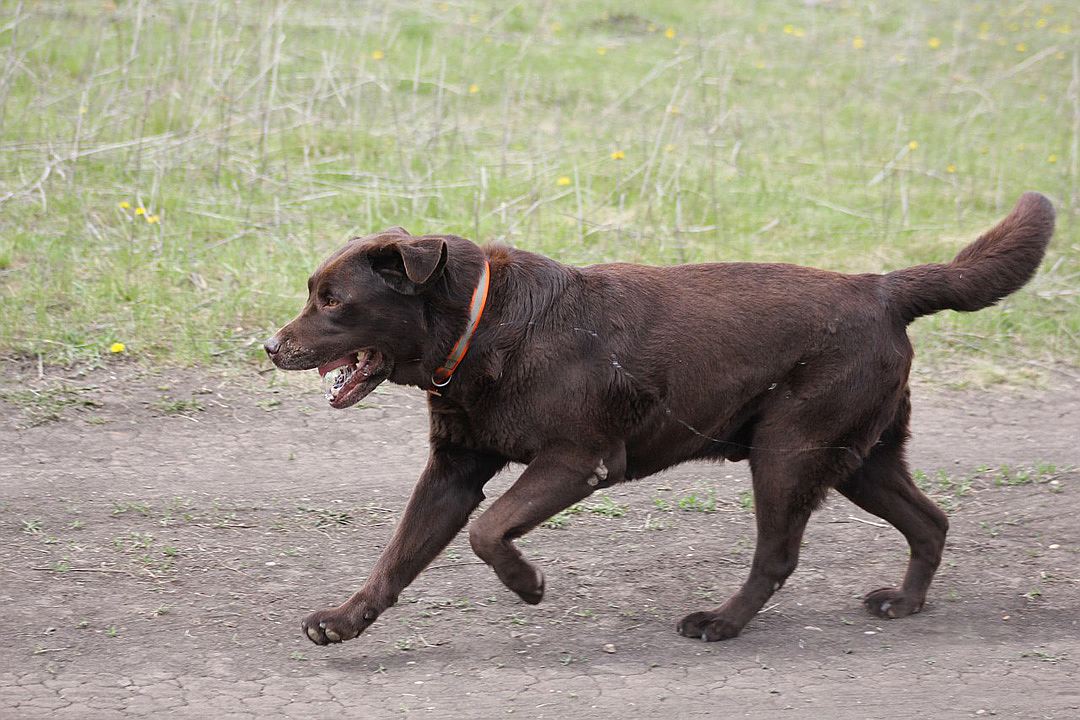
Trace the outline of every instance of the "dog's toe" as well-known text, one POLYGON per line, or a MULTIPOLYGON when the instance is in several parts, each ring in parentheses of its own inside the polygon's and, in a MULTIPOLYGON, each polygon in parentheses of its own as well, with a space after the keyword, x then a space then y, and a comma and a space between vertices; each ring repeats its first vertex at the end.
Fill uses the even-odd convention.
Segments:
POLYGON ((718 612, 703 611, 692 613, 683 618, 677 625, 677 632, 685 637, 699 639, 706 642, 710 642, 728 639, 736 637, 743 628, 730 621, 718 612))
POLYGON ((873 615, 887 619, 895 619, 903 617, 919 612, 923 609, 923 600, 909 597, 900 588, 888 587, 869 592, 863 599, 863 606, 873 615))

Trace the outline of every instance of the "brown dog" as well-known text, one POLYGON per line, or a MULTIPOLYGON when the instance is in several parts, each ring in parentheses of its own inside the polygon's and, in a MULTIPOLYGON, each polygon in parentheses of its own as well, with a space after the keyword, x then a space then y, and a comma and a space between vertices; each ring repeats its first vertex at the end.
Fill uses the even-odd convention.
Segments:
POLYGON ((303 630, 317 645, 353 639, 377 618, 460 530, 483 498, 484 483, 512 460, 528 465, 517 481, 470 526, 470 545, 507 586, 528 603, 538 603, 544 594, 544 577, 512 541, 595 490, 697 459, 751 461, 758 541, 748 580, 720 607, 688 615, 677 624, 680 634, 714 641, 736 636, 796 567, 804 526, 831 487, 902 531, 910 546, 910 563, 901 585, 869 592, 863 603, 876 616, 896 618, 920 611, 943 550, 948 519, 912 482, 904 458, 910 409, 907 381, 913 352, 904 328, 915 318, 944 309, 978 311, 1020 288, 1035 272, 1054 228, 1054 208, 1044 196, 1027 192, 1010 215, 946 264, 922 265, 882 275, 847 275, 790 265, 734 263, 653 267, 624 264, 570 267, 532 253, 501 246, 481 247, 456 236, 411 236, 400 227, 352 241, 321 265, 308 281, 309 298, 300 315, 266 342, 266 351, 280 369, 337 372, 329 398, 334 408, 355 404, 385 379, 429 390, 431 456, 392 539, 362 588, 343 604, 305 617, 303 630))

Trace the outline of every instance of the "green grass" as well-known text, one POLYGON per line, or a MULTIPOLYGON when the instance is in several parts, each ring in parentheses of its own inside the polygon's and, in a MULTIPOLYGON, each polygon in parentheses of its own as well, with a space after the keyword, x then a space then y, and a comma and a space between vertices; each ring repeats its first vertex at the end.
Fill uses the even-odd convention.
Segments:
MULTIPOLYGON (((299 309, 308 272, 346 238, 399 224, 414 232, 454 232, 482 241, 501 240, 576 264, 615 259, 656 263, 716 260, 790 261, 855 272, 875 272, 947 258, 1005 213, 1023 189, 1049 194, 1060 210, 1058 233, 1042 271, 1031 286, 995 309, 969 315, 944 313, 916 324, 920 352, 940 360, 971 355, 993 367, 1080 359, 1078 136, 1080 132, 1080 5, 1063 2, 955 3, 737 2, 364 3, 331 0, 291 3, 252 2, 0 2, 0 353, 63 363, 122 358, 202 364, 260 358, 259 341, 299 309)), ((978 366, 978 375, 993 383, 1010 376, 978 366)))

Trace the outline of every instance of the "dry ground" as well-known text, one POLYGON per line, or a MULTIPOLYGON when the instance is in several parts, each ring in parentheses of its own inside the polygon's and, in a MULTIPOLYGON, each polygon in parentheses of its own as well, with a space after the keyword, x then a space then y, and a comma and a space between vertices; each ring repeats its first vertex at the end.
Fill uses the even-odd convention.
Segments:
MULTIPOLYGON (((422 393, 398 388, 382 389, 360 410, 337 412, 324 407, 313 382, 253 374, 151 373, 116 364, 83 375, 14 367, 0 376, 0 630, 0 715, 6 718, 215 717, 345 717, 532 718, 647 717, 974 717, 1074 718, 1080 716, 1080 555, 1079 392, 1074 382, 1046 390, 958 393, 917 386, 912 464, 953 518, 947 555, 924 614, 892 623, 874 619, 859 607, 862 592, 897 581, 907 554, 900 536, 835 495, 810 524, 800 568, 766 610, 736 640, 707 645, 676 636, 673 625, 686 612, 716 605, 743 580, 754 538, 746 465, 693 465, 613 490, 528 536, 522 546, 548 573, 548 596, 537 608, 522 604, 474 557, 461 537, 362 638, 338 647, 315 648, 298 631, 302 613, 341 600, 356 587, 385 543, 425 458, 426 420, 422 393)), ((513 476, 506 472, 493 482, 493 497, 513 476)))

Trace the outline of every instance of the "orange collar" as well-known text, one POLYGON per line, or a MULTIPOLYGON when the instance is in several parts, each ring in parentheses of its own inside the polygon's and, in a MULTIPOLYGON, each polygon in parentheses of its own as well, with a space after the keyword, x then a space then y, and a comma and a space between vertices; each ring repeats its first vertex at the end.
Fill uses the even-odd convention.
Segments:
POLYGON ((479 280, 470 301, 468 322, 465 330, 452 348, 443 364, 434 371, 430 382, 436 389, 444 387, 449 384, 455 371, 464 357, 486 306, 490 281, 490 271, 489 262, 485 259, 479 280))

